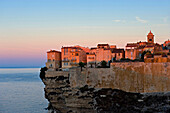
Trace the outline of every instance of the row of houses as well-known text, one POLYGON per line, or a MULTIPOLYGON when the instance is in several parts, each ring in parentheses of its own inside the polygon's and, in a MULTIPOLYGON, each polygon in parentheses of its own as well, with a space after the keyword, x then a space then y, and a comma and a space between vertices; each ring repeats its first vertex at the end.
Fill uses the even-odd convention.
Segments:
POLYGON ((115 60, 120 60, 120 59, 125 57, 124 49, 116 48, 116 46, 115 45, 103 44, 98 44, 97 47, 91 48, 87 48, 79 46, 62 47, 61 50, 62 51, 51 50, 47 52, 47 60, 46 64, 47 68, 51 68, 56 69, 58 68, 67 69, 69 68, 78 66, 80 62, 86 63, 88 67, 89 66, 93 66, 93 67, 100 64, 100 62, 104 60, 105 61, 109 63, 111 61, 115 60))
POLYGON ((96 65, 100 65, 101 61, 106 61, 109 65, 109 62, 118 61, 123 58, 124 59, 129 59, 133 60, 137 59, 141 59, 143 51, 149 51, 153 54, 157 52, 162 52, 167 53, 170 51, 168 50, 170 43, 170 41, 165 41, 165 43, 161 45, 157 43, 154 43, 154 36, 152 32, 150 31, 147 36, 147 41, 142 41, 135 43, 127 43, 127 44, 124 51, 124 48, 117 48, 116 45, 102 44, 98 44, 97 47, 92 47, 92 48, 77 46, 62 47, 61 50, 62 51, 51 50, 47 52, 47 60, 46 64, 47 68, 58 69, 58 68, 67 69, 69 68, 78 66, 80 62, 86 63, 88 67, 95 67, 96 65))

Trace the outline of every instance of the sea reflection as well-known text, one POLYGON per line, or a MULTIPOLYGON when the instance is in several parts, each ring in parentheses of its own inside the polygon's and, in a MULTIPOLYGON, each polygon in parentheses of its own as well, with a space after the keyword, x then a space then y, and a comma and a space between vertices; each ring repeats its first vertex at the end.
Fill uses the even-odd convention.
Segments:
POLYGON ((23 68, 19 69, 0 69, 0 113, 45 113, 48 111, 43 108, 46 108, 48 106, 48 102, 47 101, 44 97, 44 92, 43 90, 44 86, 40 79, 39 78, 39 68, 30 68, 24 69, 26 68, 23 68))

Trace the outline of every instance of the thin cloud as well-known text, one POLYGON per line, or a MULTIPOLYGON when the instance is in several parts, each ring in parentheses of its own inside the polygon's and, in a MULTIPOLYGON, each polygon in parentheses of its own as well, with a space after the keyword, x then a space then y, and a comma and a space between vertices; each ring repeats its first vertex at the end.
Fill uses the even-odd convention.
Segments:
POLYGON ((169 25, 167 24, 156 24, 152 26, 160 27, 164 27, 169 25))
POLYGON ((111 21, 117 22, 121 22, 121 20, 113 20, 111 21))
POLYGON ((168 17, 164 17, 163 19, 163 23, 164 21, 166 23, 168 19, 168 17))
POLYGON ((136 17, 136 20, 141 23, 147 23, 147 20, 144 20, 139 17, 136 17))

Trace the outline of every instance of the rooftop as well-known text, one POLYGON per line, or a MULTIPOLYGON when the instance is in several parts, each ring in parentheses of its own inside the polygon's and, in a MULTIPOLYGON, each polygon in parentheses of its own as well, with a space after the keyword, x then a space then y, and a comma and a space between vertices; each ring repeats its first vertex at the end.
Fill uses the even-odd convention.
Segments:
POLYGON ((46 52, 48 53, 53 52, 62 53, 60 51, 52 50, 48 51, 46 52))

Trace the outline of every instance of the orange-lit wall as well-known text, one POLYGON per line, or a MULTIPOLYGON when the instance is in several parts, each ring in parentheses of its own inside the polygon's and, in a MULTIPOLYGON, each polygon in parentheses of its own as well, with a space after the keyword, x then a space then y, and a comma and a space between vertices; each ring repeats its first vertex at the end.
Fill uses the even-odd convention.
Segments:
POLYGON ((110 45, 110 48, 116 48, 116 45, 110 45))
POLYGON ((88 54, 87 57, 87 63, 91 62, 95 62, 96 60, 95 54, 88 54))
POLYGON ((80 62, 86 63, 87 61, 86 56, 86 52, 80 48, 78 47, 74 48, 76 47, 63 47, 62 49, 61 47, 62 55, 62 67, 66 68, 64 67, 70 67, 78 65, 79 61, 80 62), (67 63, 68 63, 68 65, 64 65, 67 63), (65 55, 64 52, 64 48, 65 50, 65 55))
POLYGON ((47 60, 56 60, 61 61, 61 52, 47 52, 47 60))
POLYGON ((125 52, 125 58, 128 58, 132 60, 136 59, 136 49, 126 49, 125 52))
POLYGON ((106 50, 102 48, 98 48, 100 49, 97 49, 96 54, 96 61, 99 62, 103 61, 104 60, 107 62, 111 60, 111 51, 108 49, 106 50))
POLYGON ((119 59, 124 58, 124 53, 111 53, 111 57, 114 58, 116 57, 116 60, 121 60, 119 59))

